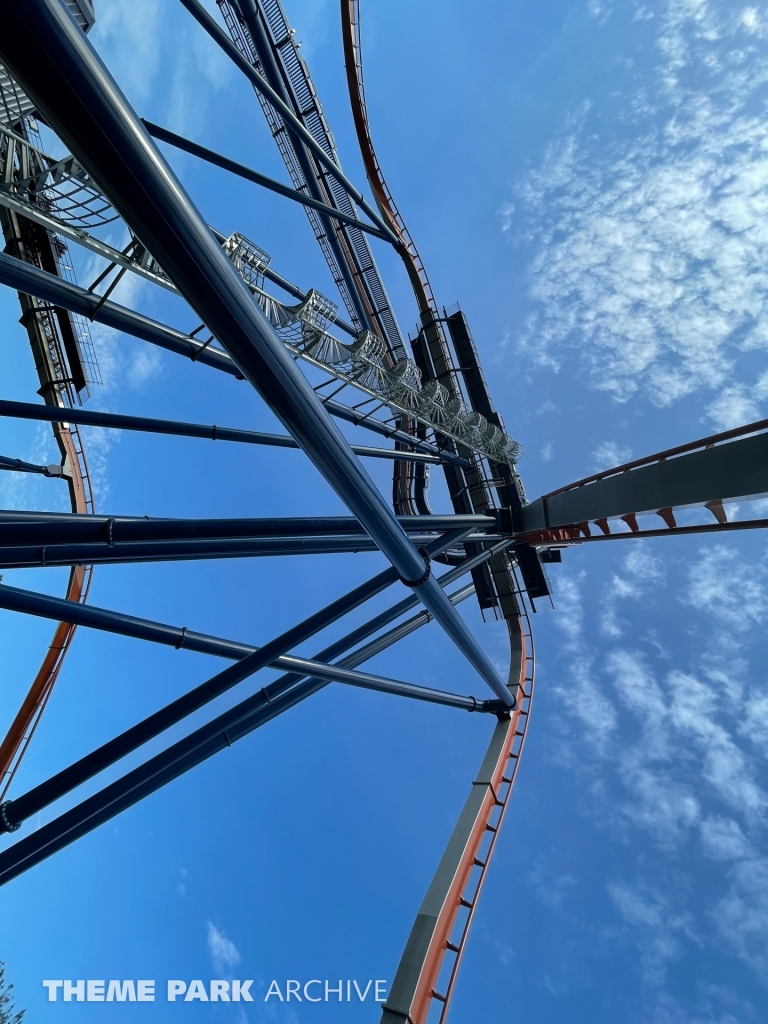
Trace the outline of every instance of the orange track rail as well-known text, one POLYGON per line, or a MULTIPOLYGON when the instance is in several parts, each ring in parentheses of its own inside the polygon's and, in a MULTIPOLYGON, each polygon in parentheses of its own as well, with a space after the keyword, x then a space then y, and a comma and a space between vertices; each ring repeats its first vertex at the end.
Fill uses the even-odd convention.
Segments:
MULTIPOLYGON (((62 621, 57 627, 51 644, 36 676, 7 734, 0 745, 0 802, 4 799, 44 711, 75 633, 76 626, 62 621)), ((78 513, 93 512, 93 500, 87 463, 77 427, 57 424, 54 428, 70 468, 70 496, 72 511, 78 513)), ((91 584, 91 566, 74 566, 71 572, 66 595, 67 600, 85 602, 91 584)))

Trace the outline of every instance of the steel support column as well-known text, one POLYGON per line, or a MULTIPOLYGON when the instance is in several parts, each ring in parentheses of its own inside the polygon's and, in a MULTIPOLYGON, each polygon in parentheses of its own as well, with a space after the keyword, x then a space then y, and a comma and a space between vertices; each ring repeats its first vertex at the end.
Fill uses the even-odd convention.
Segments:
POLYGON ((107 70, 67 10, 58 0, 30 0, 22 6, 10 0, 0 0, 0 19, 5 27, 0 44, 0 57, 69 149, 96 177, 115 208, 167 272, 178 289, 225 348, 326 479, 394 565, 403 581, 417 587, 420 599, 504 704, 511 705, 512 698, 492 663, 433 578, 425 575, 423 562, 301 372, 295 364, 107 70))
MULTIPOLYGON (((73 809, 0 854, 0 885, 4 884, 190 769, 313 694, 327 684, 325 680, 289 675, 280 679, 184 739, 73 809)), ((351 670, 401 638, 405 625, 342 660, 341 666, 351 670)), ((410 633, 430 620, 429 612, 421 612, 406 625, 410 633)), ((458 602, 471 593, 471 588, 464 588, 448 600, 458 602)), ((338 643, 323 654, 338 647, 338 643)))
MULTIPOLYGON (((228 353, 207 347, 190 336, 109 300, 104 302, 96 295, 4 253, 0 253, 0 283, 85 316, 102 324, 236 377, 243 380, 243 375, 228 353)), ((355 410, 333 400, 322 403, 332 415, 395 441, 401 442, 414 448, 418 451, 439 456, 441 462, 465 466, 466 460, 398 429, 390 427, 359 410, 355 410)))

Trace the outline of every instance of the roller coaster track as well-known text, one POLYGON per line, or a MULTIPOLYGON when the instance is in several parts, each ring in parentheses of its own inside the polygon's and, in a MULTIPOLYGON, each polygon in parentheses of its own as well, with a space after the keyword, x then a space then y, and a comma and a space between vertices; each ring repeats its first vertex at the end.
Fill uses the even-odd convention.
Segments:
POLYGON ((510 668, 510 678, 517 671, 519 680, 516 687, 517 707, 509 718, 500 720, 462 813, 418 915, 384 1009, 381 1024, 427 1024, 428 1019, 445 1024, 472 923, 516 779, 526 737, 533 699, 535 675, 535 651, 530 621, 522 589, 516 579, 516 595, 520 609, 519 623, 521 644, 510 668), (434 1006, 439 1006, 436 1018, 431 1012, 434 1006))
MULTIPOLYGON (((0 746, 0 802, 4 799, 38 726, 74 637, 76 626, 66 622, 60 622, 39 670, 20 708, 0 746)), ((65 453, 65 464, 70 470, 69 485, 72 512, 81 514, 94 513, 93 498, 87 462, 79 431, 74 424, 53 424, 53 432, 65 453)), ((71 570, 65 597, 69 601, 83 603, 87 601, 92 575, 92 566, 74 566, 71 570)))
MULTIPOLYGON (((71 616, 81 624, 195 649, 238 650, 238 662, 28 793, 0 805, 0 832, 20 829, 36 804, 38 810, 137 747, 225 689, 270 664, 295 670, 229 711, 226 725, 215 720, 0 854, 0 882, 5 882, 212 754, 245 721, 244 732, 274 715, 333 679, 491 714, 497 719, 483 763, 424 902, 383 1011, 383 1020, 424 1024, 434 1003, 445 1022, 469 932, 517 774, 530 715, 534 680, 534 647, 524 595, 516 577, 512 537, 458 529, 416 548, 328 419, 329 406, 300 374, 295 362, 299 357, 363 393, 391 410, 403 427, 416 420, 419 442, 430 428, 444 464, 457 528, 465 512, 487 512, 520 499, 514 465, 521 448, 508 438, 490 401, 466 324, 441 317, 422 262, 382 175, 369 132, 363 84, 358 5, 346 4, 345 51, 355 120, 377 204, 396 234, 421 315, 422 358, 408 359, 364 233, 348 223, 328 222, 327 213, 307 212, 353 322, 354 344, 345 346, 327 330, 336 318, 335 305, 313 290, 294 307, 277 302, 261 288, 269 257, 241 235, 213 236, 160 160, 130 108, 107 97, 93 75, 93 53, 53 0, 31 0, 27 11, 0 3, 22 46, 2 52, 73 155, 53 163, 39 150, 21 155, 40 162, 39 176, 23 175, 0 193, 6 217, 31 217, 39 231, 57 231, 98 251, 114 266, 137 271, 185 297, 212 332, 193 359, 215 339, 224 347, 207 351, 209 365, 237 367, 275 411, 392 566, 259 650, 90 606, 71 616), (359 663, 431 618, 438 622, 497 696, 485 702, 352 671, 359 663), (289 650, 398 579, 413 595, 310 661, 288 656, 289 650), (481 608, 499 608, 507 623, 511 655, 506 683, 454 609, 454 602, 477 591, 481 608), (119 255, 84 230, 107 222, 120 209, 133 239, 119 255), (474 583, 456 595, 443 592, 454 570, 434 578, 429 559, 452 553, 458 573, 472 572, 474 583), (24 41, 31 32, 59 54, 51 63, 59 78, 41 76, 24 41), (327 663, 421 602, 425 610, 339 662, 327 663), (459 326, 474 378, 455 362, 441 321, 448 322, 457 352, 459 326), (44 187, 57 187, 66 209, 47 208, 35 200, 44 187), (98 142, 106 135, 116 143, 117 164, 98 142), (94 137, 89 131, 94 118, 105 118, 94 137)), ((279 0, 217 2, 255 89, 253 69, 286 97, 312 137, 302 142, 294 115, 257 95, 296 189, 350 217, 356 212, 349 194, 309 153, 317 145, 335 159, 333 140, 279 0)), ((62 624, 9 740, 11 778, 45 707, 75 627, 62 624)), ((63 426, 56 437, 71 448, 73 512, 94 511, 80 440, 63 426)), ((3 606, 59 618, 62 605, 4 587, 3 606)), ((395 511, 411 511, 412 464, 397 461, 395 511)), ((90 575, 76 566, 66 597, 85 600, 90 575)), ((57 525, 51 520, 34 525, 41 537, 53 538, 57 525)), ((358 193, 356 200, 388 237, 383 224, 358 193)), ((113 545, 112 518, 106 518, 107 545, 113 545)), ((98 300, 93 315, 108 302, 109 287, 98 300)), ((76 556, 101 560, 92 547, 76 556)), ((396 443, 414 447, 401 433, 396 443)))
POLYGON ((387 220, 403 245, 400 254, 405 264, 421 314, 431 314, 433 318, 439 318, 439 311, 427 273, 418 251, 388 187, 374 148, 370 130, 364 84, 360 27, 359 0, 341 0, 342 32, 348 88, 355 127, 368 180, 380 211, 387 220))
MULTIPOLYGON (((61 336, 61 318, 66 316, 77 335, 77 348, 91 372, 91 379, 99 379, 87 324, 83 319, 40 301, 29 295, 19 293, 23 316, 35 354, 42 394, 61 408, 71 407, 76 400, 77 393, 61 336)), ((0 743, 0 802, 6 795, 42 717, 74 637, 76 626, 63 621, 58 624, 42 663, 6 735, 0 743)), ((29 223, 19 211, 6 210, 3 225, 8 246, 16 249, 21 258, 43 269, 43 249, 48 255, 48 269, 74 284, 74 276, 66 243, 59 235, 51 235, 49 231, 30 233, 29 223)), ((61 453, 72 513, 91 515, 94 511, 93 491, 81 435, 75 423, 52 423, 53 434, 61 453)), ((0 151, 3 183, 7 183, 20 174, 32 177, 40 170, 39 149, 32 143, 39 142, 34 120, 27 113, 19 123, 27 137, 16 135, 0 123, 0 151)), ((37 195, 38 205, 52 214, 73 206, 74 194, 82 192, 83 183, 66 177, 73 187, 46 187, 43 182, 37 195)), ((65 597, 68 601, 85 603, 90 588, 92 567, 80 565, 71 569, 65 597)), ((15 91, 18 110, 24 110, 24 96, 15 91)))

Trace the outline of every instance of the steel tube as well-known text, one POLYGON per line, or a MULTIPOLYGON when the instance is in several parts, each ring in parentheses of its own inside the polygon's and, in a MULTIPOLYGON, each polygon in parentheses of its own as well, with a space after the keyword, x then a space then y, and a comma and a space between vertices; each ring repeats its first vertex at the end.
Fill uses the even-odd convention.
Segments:
MULTIPOLYGON (((270 684, 274 697, 263 690, 217 718, 118 781, 0 854, 0 886, 10 880, 213 755, 313 694, 328 683, 313 677, 302 682, 289 675, 270 684), (299 682, 286 692, 279 692, 277 688, 290 686, 295 681, 299 682)), ((349 668, 355 667, 370 655, 367 648, 343 659, 342 666, 349 668)), ((411 631, 424 624, 429 614, 422 612, 411 621, 411 631)), ((468 587, 448 599, 457 602, 468 595, 468 587)), ((388 645, 385 638, 381 638, 376 653, 388 645)), ((400 630, 388 641, 393 644, 400 635, 400 630)), ((9 802, 3 806, 10 811, 9 802)))
MULTIPOLYGON (((378 551, 374 542, 364 534, 345 536, 303 538, 251 538, 155 541, 111 544, 105 541, 79 544, 0 546, 0 569, 106 564, 130 564, 151 562, 212 559, 367 553, 378 551)), ((464 537, 466 541, 474 544, 501 540, 500 535, 472 534, 464 537)), ((434 539, 434 534, 414 535, 410 538, 416 544, 425 545, 434 539)))
MULTIPOLYGON (((81 409, 41 406, 29 403, 0 400, 0 416, 50 422, 74 423, 101 427, 208 439, 216 441, 224 441, 299 449, 298 443, 290 436, 209 425, 182 422, 81 409)), ((357 456, 436 464, 441 464, 440 456, 423 453, 417 453, 355 445, 350 445, 357 456)), ((41 472, 49 467, 40 467, 37 471, 41 472)), ((0 456, 0 468, 4 468, 0 456)))
MULTIPOLYGON (((211 519, 151 518, 110 515, 25 512, 10 510, 0 515, 0 546, 51 545, 69 543, 105 542, 112 546, 133 542, 169 541, 201 539, 243 539, 254 540, 274 538, 356 537, 368 539, 361 525, 352 517, 272 517, 211 519)), ((471 533, 496 531, 496 522, 493 516, 450 514, 429 516, 398 516, 397 520, 409 535, 419 535, 419 544, 426 535, 459 530, 471 533)))
POLYGON ((0 456, 0 471, 19 472, 23 472, 42 475, 49 477, 64 477, 61 465, 43 465, 28 463, 20 459, 16 459, 4 456, 0 456))
POLYGON ((240 379, 245 378, 228 353, 207 347, 187 335, 109 300, 100 305, 99 296, 37 268, 5 253, 0 252, 0 283, 49 303, 57 305, 116 330, 129 334, 162 348, 193 359, 197 362, 223 371, 240 379))
POLYGON ((0 43, 0 57, 68 148, 94 175, 119 214, 135 232, 299 444, 409 585, 418 585, 419 598, 500 699, 510 706, 513 700, 493 664, 433 578, 423 581, 424 563, 267 320, 89 42, 60 0, 29 0, 22 6, 12 0, 0 0, 0 20, 5 28, 0 43))
MULTIPOLYGON (((100 299, 92 293, 0 251, 0 283, 66 309, 190 359, 242 379, 243 375, 228 353, 205 347, 201 343, 187 335, 109 300, 99 306, 100 299)), ((449 452, 439 450, 435 446, 335 401, 331 400, 323 403, 332 415, 385 437, 408 445, 420 452, 438 456, 441 462, 467 466, 466 460, 449 452)))
POLYGON ((198 158, 292 200, 297 203, 317 210, 332 218, 386 241, 391 241, 379 228, 359 220, 258 172, 191 141, 143 118, 142 122, 152 137, 198 158))

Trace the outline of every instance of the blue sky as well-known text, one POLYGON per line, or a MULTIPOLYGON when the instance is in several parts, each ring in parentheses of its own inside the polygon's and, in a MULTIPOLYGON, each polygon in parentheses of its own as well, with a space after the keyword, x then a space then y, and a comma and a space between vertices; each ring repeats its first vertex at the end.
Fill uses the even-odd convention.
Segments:
MULTIPOLYGON (((768 16, 767 7, 681 0, 652 3, 485 2, 481 11, 453 1, 417 4, 362 1, 370 121, 382 164, 441 301, 465 309, 508 431, 526 447, 520 472, 530 498, 604 466, 766 415, 766 261, 768 16)), ((536 615, 537 693, 525 757, 476 920, 451 1013, 451 1022, 518 1021, 528 1024, 750 1024, 768 1018, 767 689, 765 680, 768 561, 760 532, 584 546, 551 568, 555 608, 536 615)), ((392 978, 408 931, 487 742, 489 723, 457 712, 332 686, 3 889, 0 953, 29 1021, 186 1019, 301 1024, 378 1020, 374 1007, 263 1003, 272 978, 392 978), (252 1005, 48 1005, 42 978, 212 978, 254 978, 252 1005)), ((179 5, 98 0, 94 41, 139 113, 279 178, 285 173, 250 89, 222 59, 179 5)), ((337 499, 299 452, 239 451, 200 441, 85 431, 99 511, 164 516, 341 513, 337 499)), ((382 568, 376 555, 323 560, 319 558, 101 568, 94 576, 93 603, 259 644, 382 568)), ((15 788, 18 794, 213 672, 201 656, 80 630, 15 788)), ((96 408, 270 430, 276 421, 246 385, 97 328, 94 333, 105 383, 90 402, 96 408)), ((246 234, 273 255, 273 267, 301 285, 333 291, 302 211, 177 153, 171 161, 211 224, 246 234)), ((297 30, 349 176, 364 181, 347 107, 336 4, 328 0, 288 0, 286 13, 297 30)), ((481 687, 431 626, 370 664, 376 671, 468 693, 481 687)), ((14 714, 52 632, 50 625, 2 613, 0 725, 14 714)), ((37 385, 14 294, 1 292, 6 397, 32 401, 37 385)), ((0 484, 2 507, 65 507, 59 482, 6 474, 0 484)), ((196 326, 180 300, 127 281, 119 299, 180 327, 196 326)), ((2 454, 48 462, 55 452, 45 428, 4 422, 2 454)), ((406 280, 392 255, 376 251, 403 329, 416 322, 406 280)), ((501 667, 506 656, 502 628, 481 620, 468 601, 462 611, 501 667)), ((7 572, 6 582, 62 593, 65 576, 52 570, 7 572)), ((78 260, 79 281, 89 284, 98 268, 86 255, 78 260)), ((755 502, 730 511, 740 519, 766 512, 755 502)), ((433 506, 448 508, 435 473, 433 506)), ((387 468, 368 466, 387 493, 387 468)))

